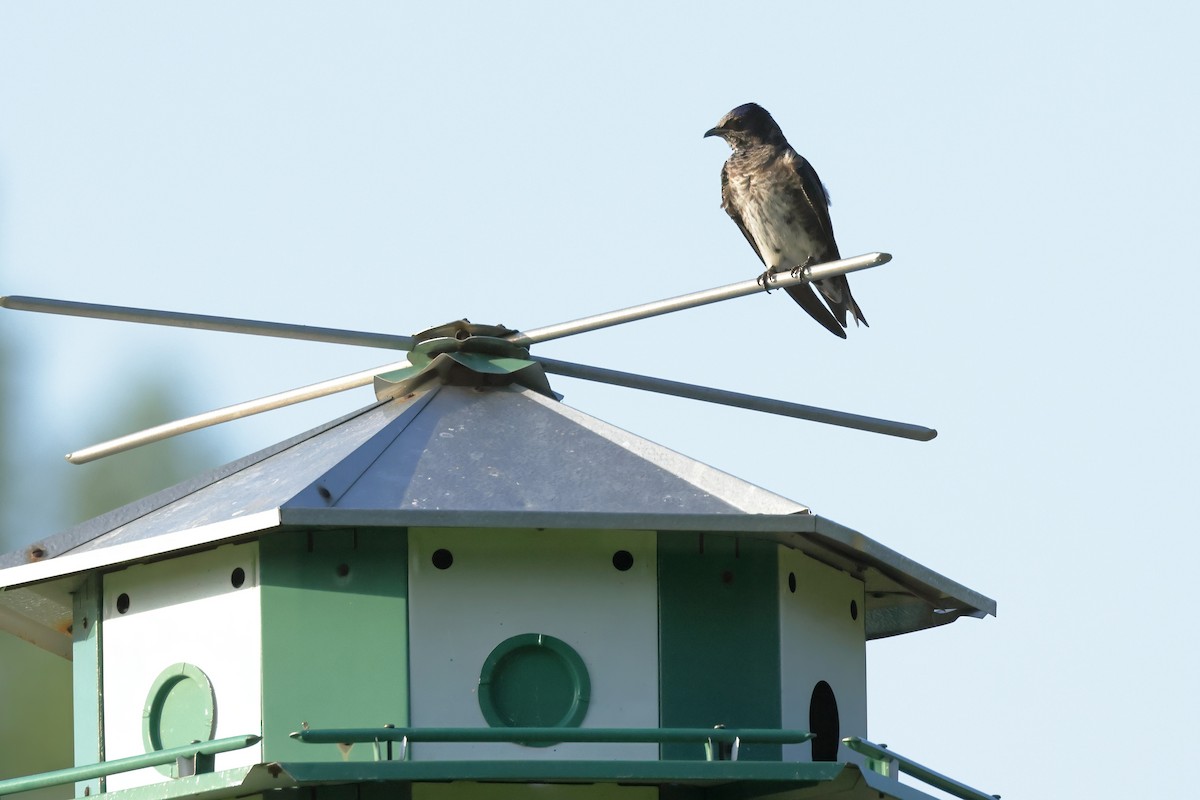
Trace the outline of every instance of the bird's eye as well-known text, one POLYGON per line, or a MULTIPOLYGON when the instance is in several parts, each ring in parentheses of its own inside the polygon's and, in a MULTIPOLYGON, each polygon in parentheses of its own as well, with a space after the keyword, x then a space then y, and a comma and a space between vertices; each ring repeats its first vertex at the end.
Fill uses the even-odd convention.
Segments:
POLYGON ((730 130, 739 131, 743 130, 745 127, 745 123, 743 119, 739 117, 735 117, 728 120, 723 127, 730 130))

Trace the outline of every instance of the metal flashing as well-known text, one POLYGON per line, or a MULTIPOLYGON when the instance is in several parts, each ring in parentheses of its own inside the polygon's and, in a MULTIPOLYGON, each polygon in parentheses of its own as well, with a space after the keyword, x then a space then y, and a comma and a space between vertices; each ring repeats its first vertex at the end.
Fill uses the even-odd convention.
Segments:
POLYGON ((103 549, 277 509, 303 507, 364 510, 413 508, 511 511, 733 513, 803 513, 806 507, 603 422, 526 388, 487 388, 430 385, 409 396, 372 405, 269 448, 95 518, 19 551, 0 556, 0 586, 9 585, 5 568, 57 559, 66 554, 103 549), (346 484, 333 504, 320 489, 339 483, 346 484))
POLYGON ((411 395, 377 403, 182 484, 96 518, 27 549, 0 558, 0 607, 8 618, 54 628, 70 616, 70 594, 85 574, 258 535, 280 528, 412 527, 603 529, 658 531, 711 531, 719 535, 762 539, 798 549, 865 582, 868 639, 945 624, 961 616, 995 615, 996 603, 857 532, 812 514, 808 508, 523 387, 469 387, 429 383, 411 395))
POLYGON ((378 408, 380 404, 374 404, 358 410, 276 444, 93 518, 33 544, 23 549, 0 554, 0 575, 8 567, 52 559, 84 545, 184 499, 209 486, 235 476, 247 469, 334 429, 339 429, 356 418, 368 414, 378 408))

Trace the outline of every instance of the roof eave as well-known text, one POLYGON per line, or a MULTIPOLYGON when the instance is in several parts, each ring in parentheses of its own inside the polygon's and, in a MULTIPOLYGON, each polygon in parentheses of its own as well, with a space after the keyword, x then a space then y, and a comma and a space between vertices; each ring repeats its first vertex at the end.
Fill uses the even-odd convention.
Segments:
MULTIPOLYGON (((581 512, 321 509, 307 508, 278 508, 239 518, 92 551, 81 552, 0 570, 0 606, 19 613, 23 593, 30 590, 57 607, 57 616, 70 615, 70 596, 85 575, 180 554, 188 551, 257 537, 276 529, 371 527, 416 527, 498 529, 529 528, 576 530, 692 531, 769 540, 798 550, 863 581, 868 617, 867 638, 881 638, 944 625, 962 616, 982 617, 996 614, 996 602, 845 526, 813 514, 709 514, 581 512)), ((60 629, 60 619, 39 620, 44 625, 60 629)))

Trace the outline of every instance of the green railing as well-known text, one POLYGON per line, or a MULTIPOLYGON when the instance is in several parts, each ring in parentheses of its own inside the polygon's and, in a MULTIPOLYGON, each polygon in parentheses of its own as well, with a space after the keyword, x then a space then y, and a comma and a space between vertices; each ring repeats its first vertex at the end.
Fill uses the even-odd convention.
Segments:
MULTIPOLYGON (((393 760, 392 743, 401 743, 399 760, 408 760, 408 745, 413 742, 510 743, 549 745, 559 743, 694 743, 704 746, 708 761, 736 760, 740 745, 748 743, 791 744, 806 742, 814 738, 813 733, 798 730, 705 728, 594 728, 531 727, 513 728, 418 728, 385 727, 365 728, 304 730, 292 733, 292 737, 302 742, 316 744, 373 743, 376 760, 393 760)), ((256 735, 246 735, 190 744, 125 758, 0 781, 0 796, 86 780, 240 749, 254 745, 262 739, 256 735)), ((842 740, 847 747, 869 759, 871 768, 887 777, 897 778, 898 771, 963 800, 998 800, 999 796, 985 793, 935 771, 879 745, 857 737, 848 737, 842 740)))
POLYGON ((899 755, 882 745, 878 745, 858 737, 848 737, 841 740, 847 747, 877 763, 872 766, 887 777, 898 777, 891 772, 893 765, 900 771, 927 784, 964 800, 999 800, 999 795, 991 795, 973 788, 911 760, 899 755))
POLYGON ((212 755, 248 747, 260 741, 262 737, 255 735, 245 735, 189 744, 135 756, 0 781, 0 796, 96 778, 129 771, 173 763, 178 759, 212 755))
POLYGON ((694 743, 705 746, 707 760, 736 760, 740 745, 750 743, 785 744, 803 743, 815 737, 813 733, 798 730, 707 728, 584 728, 538 727, 490 728, 465 727, 427 728, 386 727, 366 728, 303 730, 289 735, 302 742, 316 744, 374 743, 376 760, 392 760, 392 742, 401 743, 400 760, 408 760, 408 745, 415 742, 508 743, 547 745, 562 743, 694 743), (728 757, 719 749, 718 744, 728 745, 728 757))

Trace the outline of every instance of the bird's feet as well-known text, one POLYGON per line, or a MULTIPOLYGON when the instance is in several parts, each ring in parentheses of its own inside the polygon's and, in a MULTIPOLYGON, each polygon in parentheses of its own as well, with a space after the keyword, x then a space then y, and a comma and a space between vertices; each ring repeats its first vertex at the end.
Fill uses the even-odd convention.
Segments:
POLYGON ((807 269, 816 263, 816 256, 810 255, 803 263, 793 268, 790 272, 791 277, 795 278, 799 276, 801 272, 807 269))
POLYGON ((768 293, 770 293, 770 283, 776 273, 775 268, 767 268, 757 279, 757 283, 768 293))

